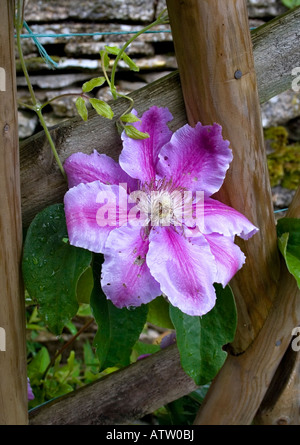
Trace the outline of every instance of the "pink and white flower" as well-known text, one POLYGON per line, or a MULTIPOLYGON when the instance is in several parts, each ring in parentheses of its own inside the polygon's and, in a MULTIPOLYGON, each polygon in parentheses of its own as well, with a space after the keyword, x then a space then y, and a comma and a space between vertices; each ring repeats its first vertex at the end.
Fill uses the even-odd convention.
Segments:
POLYGON ((105 259, 102 268, 101 286, 107 297, 118 307, 140 306, 163 294, 171 303, 185 313, 200 316, 211 310, 215 304, 216 294, 213 284, 217 282, 225 286, 245 262, 245 256, 234 242, 235 235, 248 239, 259 230, 247 218, 232 208, 210 197, 220 189, 232 158, 229 142, 223 139, 221 127, 217 124, 206 126, 199 123, 194 127, 186 125, 172 133, 167 124, 173 117, 167 108, 151 107, 135 125, 138 130, 149 133, 149 138, 141 140, 132 139, 122 132, 123 149, 119 158, 119 164, 107 156, 96 152, 89 155, 78 153, 71 155, 64 164, 71 189, 64 195, 65 211, 70 244, 103 254, 105 259))

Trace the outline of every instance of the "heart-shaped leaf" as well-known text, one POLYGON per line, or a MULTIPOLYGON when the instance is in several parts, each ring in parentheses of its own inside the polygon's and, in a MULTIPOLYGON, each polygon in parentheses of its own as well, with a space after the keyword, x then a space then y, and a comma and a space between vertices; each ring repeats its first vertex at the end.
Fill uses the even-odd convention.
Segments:
POLYGON ((94 339, 94 343, 102 370, 109 367, 123 367, 129 365, 133 346, 135 345, 146 322, 147 318, 148 307, 145 305, 130 310, 126 308, 120 309, 114 306, 111 301, 106 298, 101 288, 100 281, 100 275, 103 258, 101 255, 95 255, 93 267, 94 273, 94 288, 92 293, 90 302, 93 314, 98 326, 98 330, 94 339))
POLYGON ((39 304, 39 312, 52 332, 59 336, 64 326, 76 315, 78 309, 77 294, 77 284, 80 277, 89 266, 92 258, 91 252, 70 245, 65 239, 68 235, 63 204, 55 204, 45 209, 36 216, 29 227, 25 240, 22 267, 25 286, 31 298, 39 304))
POLYGON ((177 308, 170 306, 170 314, 172 322, 176 330, 176 337, 182 366, 186 373, 194 380, 197 385, 204 385, 212 380, 224 364, 227 354, 223 349, 224 345, 234 340, 237 321, 236 308, 232 292, 228 285, 224 290, 221 285, 215 285, 217 296, 216 304, 212 310, 202 317, 194 316, 190 316, 182 312, 177 308))

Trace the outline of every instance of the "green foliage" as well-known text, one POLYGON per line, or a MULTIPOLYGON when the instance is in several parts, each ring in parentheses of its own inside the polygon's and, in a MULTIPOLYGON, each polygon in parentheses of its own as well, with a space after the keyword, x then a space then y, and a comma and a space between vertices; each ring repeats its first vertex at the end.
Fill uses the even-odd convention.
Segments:
POLYGON ((283 218, 278 221, 277 225, 278 241, 279 248, 286 262, 287 267, 289 271, 295 278, 300 290, 300 219, 292 218, 283 218))
POLYGON ((91 252, 72 246, 63 240, 68 236, 63 205, 55 204, 45 209, 36 216, 29 227, 25 240, 22 267, 25 286, 31 298, 39 304, 39 312, 53 333, 59 335, 64 327, 78 311, 77 290, 77 284, 80 277, 90 265, 92 256, 91 252))
POLYGON ((137 308, 127 309, 128 308, 119 309, 112 304, 106 297, 103 292, 100 285, 100 277, 102 258, 99 254, 94 261, 94 281, 95 285, 91 297, 91 306, 94 317, 98 325, 98 330, 96 335, 94 341, 100 363, 101 369, 113 366, 122 367, 130 364, 130 358, 134 344, 136 343, 146 322, 148 309, 145 304, 137 308))
MULTIPOLYGON (((121 60, 126 63, 130 70, 135 72, 139 71, 139 67, 135 63, 125 52, 126 47, 141 33, 138 33, 138 35, 133 37, 121 48, 114 46, 105 46, 105 49, 100 51, 101 64, 104 76, 94 78, 83 84, 82 89, 83 93, 88 93, 97 87, 101 87, 105 82, 109 86, 112 97, 116 100, 119 96, 129 100, 130 104, 129 108, 121 115, 117 123, 117 127, 121 133, 124 129, 128 137, 135 139, 144 139, 149 137, 148 133, 144 133, 138 130, 133 125, 123 125, 126 124, 140 121, 131 111, 133 107, 133 99, 129 96, 118 93, 115 83, 115 74, 118 62, 121 60), (112 64, 110 79, 108 75, 108 71, 110 68, 112 64), (115 57, 114 63, 111 60, 111 56, 115 57)), ((83 95, 76 100, 76 107, 79 114, 84 121, 86 121, 88 117, 88 111, 85 103, 86 99, 92 106, 98 114, 105 118, 112 119, 114 114, 109 104, 99 99, 93 98, 83 95)))
POLYGON ((81 118, 85 121, 87 121, 88 117, 88 111, 85 102, 85 101, 81 96, 79 97, 78 97, 75 103, 77 111, 81 118))
POLYGON ((94 78, 89 81, 84 83, 82 86, 82 91, 85 93, 92 91, 94 88, 102 86, 105 82, 106 81, 105 77, 96 77, 98 78, 94 78))
POLYGON ((144 139, 149 138, 149 134, 147 133, 142 132, 136 129, 134 126, 130 125, 126 125, 124 128, 125 132, 127 136, 133 139, 144 139))
POLYGON ((157 326, 162 327, 169 329, 175 329, 170 318, 169 309, 169 303, 161 296, 153 300, 148 304, 148 312, 147 321, 157 326))
POLYGON ((270 148, 272 149, 272 153, 268 154, 267 159, 271 185, 273 187, 277 185, 290 189, 296 189, 300 180, 300 143, 289 144, 288 137, 289 136, 287 131, 284 127, 279 126, 277 127, 272 127, 265 130, 265 139, 270 142, 270 148))
POLYGON ((293 8, 299 6, 300 6, 300 0, 281 0, 283 4, 284 5, 289 8, 293 8))
POLYGON ((234 339, 237 321, 236 308, 233 296, 231 290, 228 285, 224 290, 220 285, 216 285, 217 299, 216 304, 211 311, 202 317, 194 316, 190 316, 182 312, 177 308, 170 306, 170 316, 177 333, 177 343, 180 354, 181 362, 183 368, 188 375, 194 380, 197 385, 202 385, 206 384, 212 380, 225 362, 227 354, 222 348, 234 339))
POLYGON ((89 304, 90 300, 90 298, 94 285, 93 274, 92 267, 88 267, 86 270, 80 277, 77 284, 77 299, 78 303, 80 303, 89 304))
POLYGON ((112 119, 114 115, 114 114, 110 106, 105 102, 99 99, 92 98, 88 100, 92 106, 96 111, 98 114, 108 119, 112 119))
POLYGON ((141 120, 136 116, 132 113, 127 114, 123 115, 120 118, 120 119, 122 122, 127 123, 140 122, 141 120))
POLYGON ((137 72, 139 71, 139 68, 135 63, 121 48, 109 46, 105 46, 106 53, 109 54, 114 55, 118 57, 124 61, 128 66, 130 70, 137 72))

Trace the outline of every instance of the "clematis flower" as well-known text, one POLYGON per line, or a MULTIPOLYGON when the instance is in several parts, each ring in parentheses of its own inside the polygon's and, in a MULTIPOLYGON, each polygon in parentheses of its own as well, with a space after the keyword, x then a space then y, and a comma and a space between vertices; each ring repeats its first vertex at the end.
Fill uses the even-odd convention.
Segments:
POLYGON ((154 106, 145 112, 140 121, 134 124, 138 130, 149 133, 149 138, 141 140, 130 139, 123 131, 122 138, 123 148, 119 158, 119 164, 109 157, 95 151, 90 155, 75 153, 66 160, 65 166, 70 188, 64 199, 66 218, 70 244, 104 254, 101 282, 102 288, 107 297, 119 308, 137 306, 147 303, 162 294, 167 297, 171 304, 187 314, 200 316, 210 311, 215 304, 216 294, 213 284, 217 282, 225 286, 245 262, 245 255, 234 242, 236 235, 248 240, 258 229, 247 218, 232 208, 210 197, 220 189, 232 158, 229 142, 223 139, 221 127, 217 124, 203 126, 200 122, 194 127, 186 125, 172 133, 167 124, 173 117, 167 108, 158 108, 154 106))

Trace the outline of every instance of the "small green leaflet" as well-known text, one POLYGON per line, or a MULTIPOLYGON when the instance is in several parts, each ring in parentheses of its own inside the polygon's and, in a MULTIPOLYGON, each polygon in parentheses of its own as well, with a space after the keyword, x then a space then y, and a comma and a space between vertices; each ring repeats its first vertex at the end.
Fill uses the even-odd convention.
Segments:
POLYGON ((106 50, 101 50, 100 53, 100 57, 104 67, 107 70, 109 68, 110 60, 106 50))
MULTIPOLYGON (((127 64, 130 69, 131 70, 137 72, 139 71, 139 68, 131 58, 124 52, 123 52, 121 56, 121 57, 126 64, 127 64)), ((109 46, 105 46, 105 49, 109 55, 110 54, 117 56, 120 52, 122 50, 117 47, 109 46)))
POLYGON ((110 367, 123 367, 130 364, 130 357, 134 346, 138 339, 147 319, 148 306, 144 305, 131 310, 125 308, 119 309, 112 304, 106 297, 103 292, 100 285, 100 275, 103 258, 101 255, 94 255, 94 262, 93 266, 94 276, 94 287, 90 301, 92 312, 98 326, 98 330, 94 339, 94 343, 100 363, 100 371, 110 367))
POLYGON ((29 228, 25 239, 22 266, 24 282, 29 295, 39 306, 39 313, 52 332, 59 336, 63 328, 76 314, 78 310, 77 291, 77 284, 81 276, 90 266, 92 255, 90 251, 75 247, 62 240, 68 236, 63 204, 54 204, 36 215, 29 228))
POLYGON ((291 274, 296 278, 297 284, 300 290, 300 219, 294 218, 283 218, 277 221, 278 246, 285 260, 288 269, 291 274))
POLYGON ((125 123, 130 123, 139 122, 142 120, 137 117, 137 116, 132 113, 127 113, 129 114, 122 115, 120 118, 121 121, 125 123))
POLYGON ((300 5, 300 0, 282 0, 282 2, 285 6, 289 8, 293 8, 300 5))
POLYGON ((114 114, 110 106, 105 102, 99 99, 91 98, 90 97, 89 101, 98 114, 106 118, 111 119, 113 118, 114 114))
POLYGON ((122 57, 123 61, 127 64, 131 71, 138 72, 139 70, 139 68, 131 58, 126 55, 128 54, 123 53, 122 57))
POLYGON ((105 82, 106 81, 105 77, 96 77, 98 78, 94 78, 89 81, 84 83, 82 86, 82 91, 86 93, 91 91, 96 87, 102 86, 105 82))
POLYGON ((83 120, 86 121, 87 121, 88 117, 88 112, 86 106, 85 101, 81 96, 79 97, 78 97, 75 103, 78 113, 83 120))
POLYGON ((226 344, 233 341, 236 329, 237 321, 236 307, 233 295, 229 285, 224 290, 221 285, 215 285, 217 297, 216 304, 212 310, 202 317, 186 315, 178 309, 170 305, 170 316, 173 324, 176 330, 176 337, 182 366, 186 373, 194 380, 197 385, 204 385, 212 380, 224 364, 227 354, 222 348, 226 344))
POLYGON ((140 140, 141 139, 146 139, 150 137, 148 133, 145 133, 138 130, 133 126, 131 125, 126 125, 124 128, 126 135, 131 138, 134 139, 140 140))

